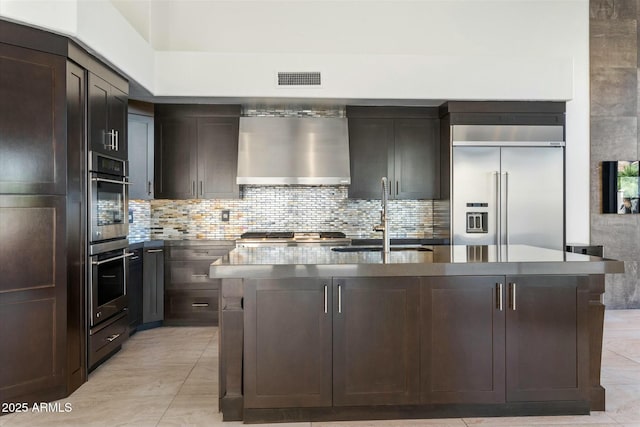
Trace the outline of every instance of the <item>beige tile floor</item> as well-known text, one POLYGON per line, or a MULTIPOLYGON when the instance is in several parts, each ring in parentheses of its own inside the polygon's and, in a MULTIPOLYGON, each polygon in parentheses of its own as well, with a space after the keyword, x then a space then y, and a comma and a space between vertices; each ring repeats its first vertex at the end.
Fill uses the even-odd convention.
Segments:
MULTIPOLYGON (((241 423, 223 423, 217 407, 217 328, 165 328, 138 332, 124 345, 122 350, 90 375, 89 381, 60 403, 71 403, 72 410, 67 413, 19 413, 0 417, 0 427, 77 426, 149 426, 158 427, 181 426, 233 426, 241 423)), ((360 427, 476 426, 480 427, 555 426, 569 427, 584 426, 594 427, 609 426, 640 427, 640 310, 607 311, 605 319, 602 382, 607 391, 607 411, 593 413, 588 416, 477 418, 453 419, 276 424, 283 427, 360 427)))

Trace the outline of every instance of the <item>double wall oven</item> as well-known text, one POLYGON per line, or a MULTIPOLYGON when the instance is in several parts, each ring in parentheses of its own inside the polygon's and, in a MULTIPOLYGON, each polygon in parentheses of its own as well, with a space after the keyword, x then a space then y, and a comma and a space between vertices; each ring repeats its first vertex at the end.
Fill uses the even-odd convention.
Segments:
POLYGON ((127 161, 91 151, 89 159, 88 205, 89 209, 89 264, 90 268, 88 292, 89 296, 89 365, 90 369, 119 348, 128 335, 127 297, 128 259, 132 254, 128 252, 128 192, 127 161))

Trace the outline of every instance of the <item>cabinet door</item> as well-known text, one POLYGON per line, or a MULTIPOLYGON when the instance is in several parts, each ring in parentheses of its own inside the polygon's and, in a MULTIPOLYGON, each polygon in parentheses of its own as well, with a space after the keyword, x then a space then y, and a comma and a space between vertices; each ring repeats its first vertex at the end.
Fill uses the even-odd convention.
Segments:
POLYGON ((392 119, 349 119, 349 139, 351 184, 348 191, 350 198, 371 199, 381 199, 381 178, 386 176, 393 182, 393 171, 394 167, 393 156, 394 125, 392 119))
POLYGON ((210 199, 215 198, 239 198, 239 187, 236 183, 238 150, 238 132, 239 118, 198 118, 197 124, 198 180, 198 198, 210 199))
POLYGON ((500 403, 505 401, 505 356, 504 352, 505 336, 504 276, 488 277, 431 277, 422 279, 421 294, 421 364, 422 404, 467 403, 500 403))
POLYGON ((440 197, 440 169, 439 146, 439 119, 395 119, 394 124, 395 148, 394 152, 395 156, 395 182, 391 183, 393 190, 396 199, 436 199, 440 197))
POLYGON ((313 278, 291 278, 287 279, 261 279, 244 281, 244 323, 245 327, 244 348, 245 357, 244 374, 244 406, 248 408, 332 406, 331 390, 332 372, 331 354, 332 340, 332 308, 329 302, 331 290, 331 279, 313 278))
POLYGON ((66 254, 65 209, 66 201, 64 196, 19 196, 3 195, 0 199, 0 343, 0 398, 1 402, 22 401, 42 401, 65 396, 66 384, 66 370, 67 274, 66 254))
POLYGON ((333 280, 334 319, 333 326, 334 345, 333 354, 333 406, 415 404, 419 402, 419 339, 418 322, 419 300, 419 278, 341 278, 333 280))
POLYGON ((152 117, 134 114, 128 114, 128 149, 129 171, 129 179, 132 184, 129 189, 129 193, 130 199, 135 199, 148 200, 153 199, 153 181, 154 121, 152 117))
POLYGON ((588 400, 589 359, 588 320, 588 277, 572 276, 508 276, 508 306, 506 318, 506 366, 507 402, 529 401, 588 400))
POLYGON ((16 47, 0 43, 0 194, 14 193, 47 194, 66 194, 66 148, 65 81, 65 59, 59 56, 16 47))
POLYGON ((184 199, 196 199, 197 164, 196 123, 196 118, 157 118, 155 128, 155 166, 154 170, 155 182, 155 198, 184 199))
POLYGON ((112 137, 111 137, 108 119, 109 107, 110 85, 105 81, 90 72, 88 75, 88 111, 89 133, 89 145, 91 151, 98 152, 109 155, 113 155, 111 148, 112 137))
POLYGON ((126 94, 118 90, 116 87, 110 86, 108 113, 108 128, 113 132, 115 132, 115 139, 116 145, 115 150, 111 151, 112 156, 127 160, 128 154, 127 121, 128 98, 126 94))
POLYGON ((130 333, 135 332, 136 327, 142 323, 143 319, 143 260, 143 249, 137 249, 132 251, 135 254, 129 258, 129 270, 127 286, 129 323, 130 333))
POLYGON ((164 262, 163 249, 144 249, 143 272, 143 322, 145 323, 163 320, 164 316, 164 262))
POLYGON ((92 151, 123 159, 127 158, 126 124, 127 120, 127 95, 121 92, 106 81, 89 72, 88 82, 89 138, 89 145, 92 151))

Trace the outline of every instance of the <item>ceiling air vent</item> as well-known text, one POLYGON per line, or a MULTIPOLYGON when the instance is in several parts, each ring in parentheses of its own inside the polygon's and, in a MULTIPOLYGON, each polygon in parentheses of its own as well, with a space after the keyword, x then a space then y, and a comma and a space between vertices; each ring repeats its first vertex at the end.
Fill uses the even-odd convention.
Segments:
POLYGON ((278 86, 321 86, 321 76, 320 72, 278 72, 278 86))

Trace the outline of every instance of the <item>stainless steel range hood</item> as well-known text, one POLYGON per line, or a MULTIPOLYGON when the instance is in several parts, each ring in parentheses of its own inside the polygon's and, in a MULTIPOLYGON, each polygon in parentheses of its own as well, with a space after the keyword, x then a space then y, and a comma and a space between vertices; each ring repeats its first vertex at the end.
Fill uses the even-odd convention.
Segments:
POLYGON ((349 152, 347 118, 240 117, 237 184, 270 185, 350 185, 349 152))

